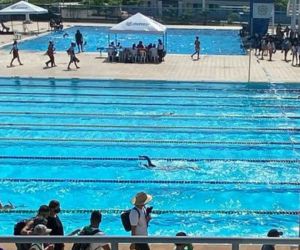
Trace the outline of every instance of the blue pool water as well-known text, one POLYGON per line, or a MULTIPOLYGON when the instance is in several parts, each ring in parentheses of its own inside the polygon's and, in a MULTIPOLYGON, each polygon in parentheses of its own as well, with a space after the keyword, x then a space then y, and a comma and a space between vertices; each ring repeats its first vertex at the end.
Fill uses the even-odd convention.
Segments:
POLYGON ((130 200, 137 191, 145 191, 153 195, 154 216, 150 228, 151 235, 172 235, 183 230, 192 235, 213 236, 263 236, 271 228, 281 228, 286 236, 294 237, 298 235, 300 176, 300 111, 299 104, 300 84, 289 84, 199 83, 124 81, 14 79, 0 78, 0 190, 2 202, 12 201, 18 208, 12 213, 0 213, 0 234, 11 234, 16 221, 30 217, 38 207, 52 199, 59 199, 64 210, 61 216, 67 233, 88 223, 90 209, 101 209, 104 215, 102 228, 107 234, 126 235, 120 223, 119 212, 131 207, 130 200), (138 159, 138 155, 149 155, 158 168, 146 169, 138 159))
MULTIPOLYGON (((246 53, 241 46, 241 41, 237 30, 225 30, 203 29, 199 30, 179 29, 168 29, 167 36, 167 49, 168 53, 177 54, 189 54, 193 53, 195 36, 199 35, 201 42, 201 54, 226 55, 241 55, 246 53)), ((109 27, 97 27, 75 26, 76 27, 68 28, 61 32, 52 32, 48 35, 42 36, 32 40, 28 40, 20 43, 20 49, 35 51, 46 51, 48 43, 51 39, 55 42, 55 46, 58 51, 66 51, 71 41, 74 41, 74 36, 78 28, 84 36, 86 42, 85 50, 89 52, 96 52, 97 47, 107 47, 109 38, 108 39, 109 27), (69 36, 64 38, 63 36, 66 32, 69 36)), ((125 47, 131 47, 133 43, 137 43, 141 40, 147 45, 153 43, 157 44, 157 40, 162 37, 154 35, 132 34, 121 34, 117 35, 118 41, 125 47)), ((116 38, 113 34, 110 37, 112 42, 116 38)))

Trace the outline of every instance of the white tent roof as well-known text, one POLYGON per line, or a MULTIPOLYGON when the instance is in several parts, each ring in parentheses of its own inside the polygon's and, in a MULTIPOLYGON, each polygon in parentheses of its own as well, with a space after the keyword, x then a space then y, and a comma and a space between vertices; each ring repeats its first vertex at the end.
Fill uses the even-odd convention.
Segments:
POLYGON ((109 30, 113 33, 141 33, 160 34, 164 34, 166 31, 166 26, 165 26, 154 20, 140 13, 138 13, 134 15, 125 20, 120 23, 114 26, 109 30))
POLYGON ((39 14, 48 13, 48 10, 45 9, 35 5, 29 3, 25 1, 21 1, 16 3, 1 10, 0 11, 0 15, 5 15, 30 14, 39 14))

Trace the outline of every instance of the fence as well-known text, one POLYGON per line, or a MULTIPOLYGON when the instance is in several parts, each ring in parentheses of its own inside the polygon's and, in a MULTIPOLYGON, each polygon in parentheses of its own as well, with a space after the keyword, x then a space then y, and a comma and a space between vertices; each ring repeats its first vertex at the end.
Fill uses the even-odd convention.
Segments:
MULTIPOLYGON (((48 9, 52 13, 60 13, 65 21, 71 21, 104 22, 116 23, 125 19, 129 16, 138 12, 140 12, 148 16, 152 17, 161 22, 167 24, 197 24, 204 25, 208 24, 213 25, 218 25, 242 23, 247 23, 249 20, 249 8, 211 8, 204 11, 200 8, 168 6, 155 7, 139 6, 126 5, 120 6, 104 6, 82 5, 61 5, 49 4, 40 6, 48 9)), ((275 11, 275 23, 287 24, 291 24, 291 18, 286 15, 286 11, 275 11)), ((43 15, 32 15, 32 20, 49 20, 49 14, 43 15)), ((25 18, 21 16, 12 16, 13 19, 22 20, 25 18)), ((4 5, 0 5, 0 9, 6 6, 4 5)))
MULTIPOLYGON (((222 8, 202 10, 202 8, 189 8, 167 7, 155 8, 151 7, 135 6, 76 6, 69 5, 60 9, 60 12, 65 20, 75 21, 78 20, 112 22, 118 22, 124 20, 129 16, 138 12, 140 12, 146 15, 154 18, 163 23, 170 24, 199 24, 203 25, 210 24, 223 25, 221 24, 243 23, 247 23, 249 20, 249 9, 227 9, 222 8)), ((275 16, 275 23, 290 24, 291 20, 287 15, 285 11, 276 11, 275 16)))
POLYGON ((59 236, 13 236, 15 237, 7 236, 0 237, 0 243, 66 243, 110 243, 112 250, 119 250, 119 244, 130 243, 145 243, 180 244, 198 243, 201 244, 224 244, 231 245, 233 250, 239 250, 240 245, 253 244, 268 244, 273 245, 277 244, 288 245, 296 245, 296 248, 300 243, 300 238, 235 238, 199 237, 153 237, 137 236, 133 237, 107 236, 103 237, 91 236, 67 236, 63 237, 59 236))

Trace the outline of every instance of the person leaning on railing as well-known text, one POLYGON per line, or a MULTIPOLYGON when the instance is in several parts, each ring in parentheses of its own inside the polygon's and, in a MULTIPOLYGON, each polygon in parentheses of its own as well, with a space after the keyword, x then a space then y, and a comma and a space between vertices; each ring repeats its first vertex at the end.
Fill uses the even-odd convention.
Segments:
MULTIPOLYGON (((283 232, 279 231, 276 229, 272 229, 268 232, 267 236, 270 237, 279 237, 283 235, 283 232)), ((261 249, 262 250, 275 250, 275 246, 274 245, 270 245, 264 244, 261 249)))

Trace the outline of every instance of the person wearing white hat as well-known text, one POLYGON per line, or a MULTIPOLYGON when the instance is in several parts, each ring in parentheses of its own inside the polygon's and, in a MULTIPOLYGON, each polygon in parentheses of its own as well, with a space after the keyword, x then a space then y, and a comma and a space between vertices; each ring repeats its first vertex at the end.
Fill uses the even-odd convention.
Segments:
MULTIPOLYGON (((145 205, 151 201, 152 200, 152 196, 144 192, 140 192, 135 195, 132 199, 132 204, 136 206, 131 210, 129 216, 131 227, 132 236, 136 235, 137 236, 147 236, 148 234, 148 224, 151 219, 150 213, 151 212, 146 210, 145 205)), ((150 249, 148 244, 131 244, 130 249, 141 250, 148 250, 150 249)))
MULTIPOLYGON (((43 224, 39 224, 34 227, 33 232, 32 234, 35 235, 40 235, 40 236, 44 235, 48 235, 50 234, 52 230, 48 228, 43 224)), ((45 247, 43 243, 33 243, 30 248, 29 250, 52 250, 54 249, 54 245, 52 244, 48 245, 45 247)))

